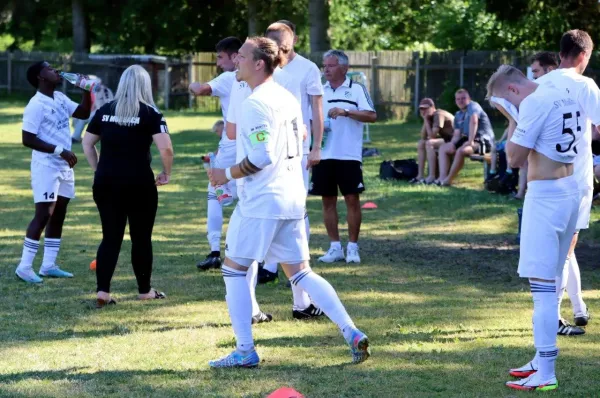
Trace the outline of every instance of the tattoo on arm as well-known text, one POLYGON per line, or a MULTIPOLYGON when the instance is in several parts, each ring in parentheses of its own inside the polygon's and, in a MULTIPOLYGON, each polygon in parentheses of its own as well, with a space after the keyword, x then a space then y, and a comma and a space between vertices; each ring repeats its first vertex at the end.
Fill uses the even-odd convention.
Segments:
POLYGON ((261 169, 256 166, 249 161, 248 157, 245 157, 239 164, 239 168, 241 173, 245 176, 248 176, 259 172, 261 169))

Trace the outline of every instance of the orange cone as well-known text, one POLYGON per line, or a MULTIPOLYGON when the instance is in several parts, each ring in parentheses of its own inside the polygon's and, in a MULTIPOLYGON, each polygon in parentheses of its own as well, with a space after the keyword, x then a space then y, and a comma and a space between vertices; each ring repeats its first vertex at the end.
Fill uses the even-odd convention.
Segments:
POLYGON ((269 395, 268 394, 267 398, 304 398, 304 396, 300 393, 292 388, 287 387, 283 387, 273 392, 269 395))
POLYGON ((89 266, 90 268, 90 270, 95 271, 96 269, 96 259, 92 260, 89 266))

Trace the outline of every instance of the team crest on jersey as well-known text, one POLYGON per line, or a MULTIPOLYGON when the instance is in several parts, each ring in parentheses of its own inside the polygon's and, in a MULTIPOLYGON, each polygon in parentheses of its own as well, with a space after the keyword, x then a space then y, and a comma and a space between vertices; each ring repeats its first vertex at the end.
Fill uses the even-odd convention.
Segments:
POLYGON ((346 98, 350 98, 351 96, 351 92, 349 91, 345 91, 344 95, 346 98))

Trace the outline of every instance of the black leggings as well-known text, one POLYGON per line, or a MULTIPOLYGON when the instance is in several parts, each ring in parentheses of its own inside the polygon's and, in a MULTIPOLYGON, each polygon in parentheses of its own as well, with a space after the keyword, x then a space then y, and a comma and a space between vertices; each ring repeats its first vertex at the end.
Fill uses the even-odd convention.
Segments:
POLYGON ((155 184, 136 185, 116 184, 93 184, 93 197, 99 211, 102 225, 103 239, 98 249, 96 273, 97 279, 97 291, 110 292, 110 284, 118 259, 124 235, 126 225, 128 220, 132 246, 131 253, 131 261, 137 281, 139 294, 145 294, 151 290, 151 278, 153 258, 151 237, 157 209, 158 195, 155 184))

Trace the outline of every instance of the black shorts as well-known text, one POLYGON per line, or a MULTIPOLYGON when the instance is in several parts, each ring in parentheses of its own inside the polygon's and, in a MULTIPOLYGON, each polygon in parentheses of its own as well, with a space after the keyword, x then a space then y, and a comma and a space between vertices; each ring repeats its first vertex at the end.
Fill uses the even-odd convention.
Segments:
POLYGON ((361 161, 328 159, 322 161, 317 165, 312 167, 312 177, 309 189, 309 194, 320 196, 338 196, 338 186, 342 195, 357 194, 362 193, 365 189, 362 170, 362 165, 361 161))
MULTIPOLYGON (((480 154, 485 154, 490 153, 491 149, 491 143, 487 140, 481 140, 477 137, 474 142, 478 144, 479 146, 478 150, 476 152, 480 154)), ((468 141, 468 137, 462 136, 459 140, 455 145, 456 150, 462 146, 462 145, 468 141)))

